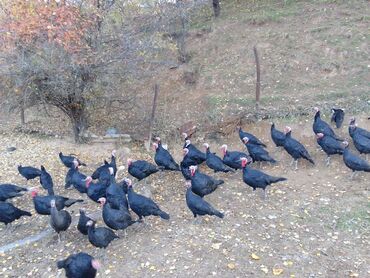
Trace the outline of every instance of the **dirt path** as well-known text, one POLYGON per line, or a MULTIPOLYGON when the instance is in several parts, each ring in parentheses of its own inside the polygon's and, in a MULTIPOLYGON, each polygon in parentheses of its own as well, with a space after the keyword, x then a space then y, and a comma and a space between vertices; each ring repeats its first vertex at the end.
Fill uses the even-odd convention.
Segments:
MULTIPOLYGON (((343 164, 341 157, 334 157, 329 168, 324 165, 324 153, 316 149, 310 123, 303 120, 292 126, 294 135, 306 144, 316 163, 315 167, 302 162, 295 173, 288 165, 290 159, 284 152, 278 151, 273 155, 281 162, 274 166, 264 165, 263 170, 269 173, 287 177, 289 181, 273 185, 270 189, 268 202, 263 200, 259 191, 254 192, 241 181, 241 173, 219 175, 226 183, 210 196, 206 197, 215 207, 225 212, 225 219, 205 217, 201 224, 194 224, 192 216, 185 203, 185 190, 181 174, 167 173, 161 180, 158 175, 151 178, 149 187, 155 199, 163 209, 171 213, 171 220, 167 222, 156 218, 149 218, 150 227, 146 229, 139 225, 129 228, 127 237, 115 241, 107 250, 107 258, 98 277, 268 277, 281 272, 281 277, 364 277, 370 275, 369 263, 369 195, 370 174, 362 174, 353 181, 349 180, 349 172, 343 164)), ((58 193, 75 198, 81 197, 77 192, 64 190, 63 182, 66 171, 58 160, 57 154, 60 150, 77 154, 90 165, 85 170, 88 174, 104 157, 109 156, 110 147, 78 146, 57 140, 46 140, 27 137, 1 136, 2 146, 15 145, 18 149, 12 153, 2 153, 0 172, 1 181, 25 184, 17 174, 15 166, 19 163, 34 165, 44 164, 54 177, 58 193)), ((71 253, 83 251, 98 257, 98 251, 74 227, 70 227, 61 245, 54 234, 43 239, 15 249, 0 255, 0 277, 56 277, 58 273, 55 262, 71 253)), ((18 207, 30 210, 34 215, 30 218, 23 218, 15 223, 16 229, 11 233, 5 233, 2 225, 0 229, 1 245, 38 234, 48 228, 48 217, 35 215, 30 195, 13 201, 18 207)), ((247 128, 268 143, 270 152, 274 152, 269 135, 269 124, 263 122, 254 127, 247 128)), ((226 140, 232 149, 242 150, 242 146, 235 136, 226 140)), ((86 199, 83 205, 90 213, 99 210, 98 205, 86 199)), ((149 155, 133 149, 132 157, 150 159, 149 155)), ((74 218, 78 217, 78 205, 69 208, 74 218)), ((169 146, 179 156, 181 145, 169 146)), ((370 122, 363 120, 358 124, 370 129, 370 122)), ((217 151, 217 145, 210 141, 212 150, 217 151)), ((136 190, 143 191, 143 185, 138 184, 136 190)), ((289 123, 275 123, 280 128, 289 123)), ((339 133, 345 135, 346 127, 339 133)), ((36 181, 29 184, 37 185, 36 181)), ((98 224, 103 225, 100 219, 98 224)))

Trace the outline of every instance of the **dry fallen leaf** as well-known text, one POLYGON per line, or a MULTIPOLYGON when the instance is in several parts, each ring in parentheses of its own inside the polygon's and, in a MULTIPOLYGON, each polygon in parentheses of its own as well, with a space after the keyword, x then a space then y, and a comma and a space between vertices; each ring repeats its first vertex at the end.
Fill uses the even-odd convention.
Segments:
POLYGON ((222 244, 223 243, 214 243, 213 245, 212 243, 212 248, 218 250, 222 244))
POLYGON ((254 253, 252 253, 251 256, 251 258, 255 260, 259 260, 261 258, 259 256, 254 253))
POLYGON ((273 268, 272 273, 273 271, 273 275, 277 276, 282 274, 283 273, 283 269, 279 268, 273 268))
POLYGON ((293 264, 293 262, 291 261, 284 261, 283 265, 284 264, 286 266, 292 266, 293 264))
POLYGON ((230 263, 227 265, 229 269, 235 269, 235 264, 234 263, 230 263))

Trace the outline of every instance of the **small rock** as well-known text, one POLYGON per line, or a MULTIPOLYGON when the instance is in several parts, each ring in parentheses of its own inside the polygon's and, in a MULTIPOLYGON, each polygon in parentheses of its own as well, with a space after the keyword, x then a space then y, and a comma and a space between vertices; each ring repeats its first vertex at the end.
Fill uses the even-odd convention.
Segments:
POLYGON ((108 128, 106 132, 106 135, 117 135, 118 133, 117 129, 115 128, 108 128))

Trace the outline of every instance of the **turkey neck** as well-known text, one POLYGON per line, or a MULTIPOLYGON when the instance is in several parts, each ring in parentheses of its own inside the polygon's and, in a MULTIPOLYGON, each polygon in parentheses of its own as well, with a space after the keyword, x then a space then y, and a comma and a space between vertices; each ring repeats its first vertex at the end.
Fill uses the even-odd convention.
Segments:
POLYGON ((249 171, 249 167, 246 165, 247 166, 243 167, 243 175, 247 175, 249 171))
POLYGON ((95 229, 95 223, 94 223, 90 226, 88 226, 88 235, 93 234, 95 229))
POLYGON ((132 186, 130 188, 129 186, 127 192, 128 198, 131 198, 134 192, 132 186))
POLYGON ((191 187, 188 187, 186 191, 186 198, 187 200, 190 196, 191 192, 191 187))
POLYGON ((60 218, 60 215, 58 215, 59 212, 56 207, 51 207, 51 209, 50 213, 53 218, 54 218, 53 221, 57 226, 62 224, 64 221, 64 219, 60 218))
POLYGON ((50 211, 52 215, 56 215, 58 213, 58 209, 57 211, 56 207, 52 207, 51 206, 50 211))
POLYGON ((107 187, 111 184, 115 183, 116 181, 114 175, 115 174, 111 175, 110 176, 109 185, 107 187))

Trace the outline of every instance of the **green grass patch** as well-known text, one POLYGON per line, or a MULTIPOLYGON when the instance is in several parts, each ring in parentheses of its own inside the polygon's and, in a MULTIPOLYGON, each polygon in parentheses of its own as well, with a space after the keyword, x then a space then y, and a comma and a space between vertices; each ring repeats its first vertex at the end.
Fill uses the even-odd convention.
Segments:
POLYGON ((344 91, 339 91, 341 92, 330 92, 319 94, 318 93, 315 97, 315 100, 321 101, 336 100, 336 99, 348 97, 349 93, 344 91))
POLYGON ((347 212, 340 216, 341 217, 337 220, 337 224, 336 227, 341 230, 351 231, 360 230, 369 230, 370 224, 370 213, 369 215, 370 204, 367 204, 366 206, 353 208, 350 212, 347 212))
POLYGON ((279 10, 278 10, 271 8, 266 8, 253 15, 251 15, 246 19, 248 20, 258 24, 268 22, 280 22, 287 17, 296 15, 298 13, 298 9, 296 7, 286 8, 279 10))
POLYGON ((340 3, 345 3, 349 0, 314 0, 313 3, 324 4, 340 3))
POLYGON ((211 5, 206 5, 192 14, 190 16, 190 21, 189 19, 190 26, 190 30, 205 30, 210 28, 213 18, 213 12, 211 8, 211 5))
MULTIPOLYGON (((236 105, 248 107, 255 105, 255 98, 253 97, 235 97, 231 98, 219 96, 208 96, 207 98, 209 104, 215 106, 228 104, 227 105, 235 104, 236 105)), ((280 101, 282 97, 274 95, 275 96, 265 96, 261 97, 260 102, 260 104, 268 104, 269 102, 273 102, 280 101)))
POLYGON ((293 0, 286 0, 281 2, 269 0, 260 0, 258 1, 229 1, 223 4, 221 12, 221 18, 226 19, 231 19, 244 22, 245 23, 262 24, 268 22, 280 22, 284 20, 284 18, 296 15, 299 13, 300 9, 299 9, 301 1, 293 0))

